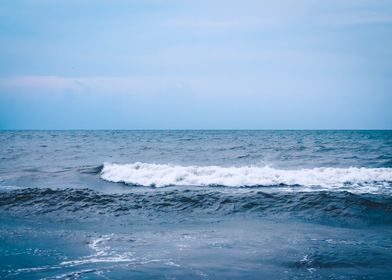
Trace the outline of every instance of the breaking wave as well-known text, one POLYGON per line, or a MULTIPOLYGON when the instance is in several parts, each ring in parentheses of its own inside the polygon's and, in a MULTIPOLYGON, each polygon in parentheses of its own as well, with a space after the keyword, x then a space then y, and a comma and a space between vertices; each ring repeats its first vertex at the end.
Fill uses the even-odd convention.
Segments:
POLYGON ((376 191, 380 188, 391 188, 392 178, 392 168, 360 168, 356 167, 342 168, 333 168, 329 167, 321 168, 290 170, 277 169, 266 166, 252 166, 232 167, 210 166, 184 166, 165 164, 154 164, 137 162, 132 164, 123 164, 105 163, 100 174, 101 178, 107 181, 124 183, 132 185, 160 187, 171 186, 215 186, 238 187, 273 186, 292 186, 315 187, 328 190, 344 188, 355 189, 366 192, 376 191))

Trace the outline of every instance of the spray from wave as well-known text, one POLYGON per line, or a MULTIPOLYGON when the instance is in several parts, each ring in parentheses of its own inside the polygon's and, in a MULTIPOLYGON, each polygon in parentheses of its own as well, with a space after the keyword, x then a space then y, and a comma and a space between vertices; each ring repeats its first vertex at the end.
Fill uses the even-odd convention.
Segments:
POLYGON ((369 192, 369 188, 382 187, 387 188, 391 188, 392 178, 392 168, 359 168, 355 167, 345 168, 320 168, 289 170, 276 169, 268 166, 252 166, 232 167, 210 166, 185 166, 165 164, 154 164, 137 162, 130 164, 123 164, 105 163, 101 172, 101 178, 107 181, 124 183, 132 185, 161 187, 170 186, 215 186, 238 187, 271 186, 280 186, 278 185, 311 187, 316 186, 327 189, 346 188, 366 188, 369 192))

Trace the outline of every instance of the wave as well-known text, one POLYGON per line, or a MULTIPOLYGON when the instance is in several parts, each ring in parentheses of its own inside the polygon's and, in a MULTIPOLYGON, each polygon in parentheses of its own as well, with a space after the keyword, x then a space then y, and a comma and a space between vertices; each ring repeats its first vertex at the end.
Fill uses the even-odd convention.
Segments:
POLYGON ((191 219, 215 216, 219 217, 245 214, 277 218, 291 216, 310 221, 343 224, 392 224, 392 196, 379 194, 355 194, 348 192, 284 192, 268 193, 257 190, 241 193, 223 192, 212 189, 202 189, 164 190, 126 193, 122 194, 104 194, 88 189, 24 189, 0 192, 0 215, 4 210, 7 216, 14 215, 26 217, 39 217, 43 215, 56 219, 73 220, 101 220, 105 217, 111 219, 115 217, 124 217, 127 221, 140 219, 144 222, 153 217, 159 217, 163 222, 167 214, 168 220, 173 221, 173 215, 180 215, 182 221, 186 216, 191 219))
POLYGON ((351 189, 355 188, 359 191, 363 191, 367 192, 378 191, 380 187, 391 189, 392 177, 392 168, 360 168, 356 167, 344 168, 333 168, 329 167, 321 168, 290 170, 277 169, 267 166, 251 166, 233 167, 211 166, 185 166, 166 164, 154 164, 137 162, 132 164, 126 164, 104 163, 100 176, 105 181, 126 183, 131 185, 161 187, 172 186, 215 186, 238 187, 271 186, 291 186, 318 187, 322 189, 351 189))

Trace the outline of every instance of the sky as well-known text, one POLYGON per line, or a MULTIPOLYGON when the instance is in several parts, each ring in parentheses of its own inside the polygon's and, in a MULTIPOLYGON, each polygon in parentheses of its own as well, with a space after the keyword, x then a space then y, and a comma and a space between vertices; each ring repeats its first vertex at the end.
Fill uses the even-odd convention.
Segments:
POLYGON ((388 0, 300 0, 296 1, 230 0, 136 0, 130 1, 106 0, 13 0, 0 2, 0 129, 392 129, 392 1, 388 0))

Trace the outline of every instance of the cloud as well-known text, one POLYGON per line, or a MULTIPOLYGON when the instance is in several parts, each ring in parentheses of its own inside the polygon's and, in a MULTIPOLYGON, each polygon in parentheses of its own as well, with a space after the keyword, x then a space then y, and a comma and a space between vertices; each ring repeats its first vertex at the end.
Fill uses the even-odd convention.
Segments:
POLYGON ((44 93, 63 93, 70 90, 74 93, 114 94, 113 93, 138 95, 143 94, 154 94, 162 92, 166 89, 179 90, 185 90, 187 83, 181 77, 157 76, 122 76, 114 77, 108 76, 86 77, 70 77, 48 76, 16 76, 14 77, 0 78, 0 94, 5 93, 12 92, 16 94, 30 92, 35 94, 44 93))
POLYGON ((171 19, 165 24, 169 27, 181 28, 192 29, 198 29, 212 31, 218 31, 216 30, 224 31, 228 31, 232 32, 236 30, 253 28, 268 27, 272 27, 277 22, 274 20, 270 20, 266 18, 262 19, 252 19, 232 18, 220 19, 198 18, 181 18, 171 19))
POLYGON ((373 26, 374 25, 387 24, 392 25, 392 11, 370 11, 357 9, 353 9, 345 12, 329 13, 320 14, 317 19, 313 20, 322 26, 337 27, 373 26))

